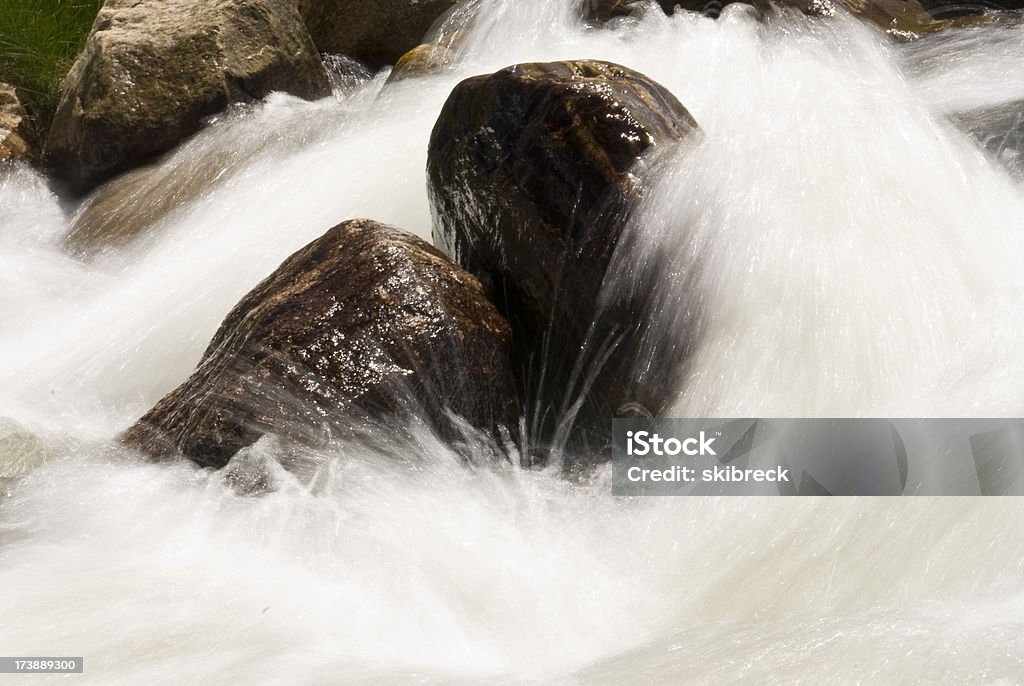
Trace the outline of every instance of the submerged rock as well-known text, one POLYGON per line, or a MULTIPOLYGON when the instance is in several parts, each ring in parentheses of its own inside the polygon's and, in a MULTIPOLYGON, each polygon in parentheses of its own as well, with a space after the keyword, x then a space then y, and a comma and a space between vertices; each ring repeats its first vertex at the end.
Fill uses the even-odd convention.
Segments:
POLYGON ((315 443, 325 430, 342 430, 363 420, 399 420, 408 413, 426 417, 446 437, 457 438, 460 432, 449 411, 487 433, 518 426, 519 412, 509 360, 511 336, 507 323, 487 300, 480 283, 423 240, 367 219, 342 223, 292 256, 237 304, 221 325, 194 374, 157 404, 122 437, 124 443, 157 457, 180 452, 202 466, 223 467, 238 450, 270 432, 301 442, 315 443))
POLYGON ((952 118, 957 126, 968 133, 1013 174, 1020 178, 1024 178, 1024 100, 999 105, 956 114, 952 118))
POLYGON ((249 160, 248 150, 236 144, 233 148, 226 145, 204 150, 201 154, 174 155, 170 160, 128 171, 100 187, 81 204, 71 219, 71 227, 63 242, 69 252, 81 258, 91 258, 103 253, 117 253, 149 233, 177 211, 190 206, 201 194, 214 192, 219 185, 229 181, 244 163, 249 160))
POLYGON ((36 140, 35 131, 30 119, 13 86, 0 83, 0 162, 7 160, 23 160, 29 162, 34 162, 36 158, 36 140))
MULTIPOLYGON (((910 38, 951 28, 975 25, 989 21, 983 14, 994 9, 1019 9, 1023 0, 1001 0, 995 3, 977 4, 954 3, 953 0, 878 0, 736 0, 753 6, 769 14, 784 9, 791 8, 810 16, 830 16, 836 13, 840 8, 891 33, 899 38, 910 38)), ((618 17, 631 15, 641 3, 636 0, 587 0, 584 6, 587 19, 600 23, 618 17)), ((677 8, 717 16, 729 1, 711 0, 656 0, 655 4, 670 16, 677 8)))
POLYGON ((458 0, 299 0, 299 6, 313 39, 321 52, 348 55, 376 68, 394 64, 406 53, 421 44, 434 23, 456 4, 458 0))
POLYGON ((967 2, 960 0, 921 0, 922 4, 928 12, 937 17, 953 17, 995 11, 1018 11, 1024 9, 1024 0, 990 0, 967 2))
POLYGON ((403 55, 397 62, 388 79, 389 83, 406 79, 424 76, 439 72, 453 62, 454 52, 450 45, 445 43, 429 43, 419 45, 403 55))
POLYGON ((431 42, 421 44, 404 54, 395 64, 387 81, 392 82, 438 73, 454 63, 468 36, 467 27, 456 21, 440 27, 432 37, 431 42))
POLYGON ((897 39, 912 39, 921 35, 984 22, 983 16, 963 17, 952 20, 939 20, 932 16, 918 0, 796 0, 793 5, 808 15, 828 16, 835 13, 837 7, 842 8, 848 12, 887 31, 897 39))
MULTIPOLYGON (((589 21, 604 22, 622 16, 628 16, 634 12, 638 5, 639 0, 584 0, 583 7, 584 15, 589 21)), ((660 7, 666 14, 671 15, 676 7, 681 5, 684 9, 701 11, 703 7, 697 5, 695 0, 684 0, 680 1, 666 0, 656 0, 654 4, 660 7)))
POLYGON ((292 0, 224 0, 214 3, 185 0, 108 0, 99 13, 85 47, 63 84, 61 100, 47 139, 46 157, 56 176, 80 194, 107 179, 162 154, 199 130, 205 117, 220 113, 231 103, 258 100, 273 91, 282 91, 311 100, 329 94, 329 76, 292 0))
POLYGON ((670 92, 641 74, 607 62, 580 61, 519 65, 460 83, 449 97, 432 132, 428 156, 428 181, 434 216, 434 242, 492 288, 494 300, 513 326, 515 358, 533 440, 552 441, 558 426, 580 406, 571 443, 602 447, 617 412, 627 405, 659 412, 671 393, 673 359, 647 360, 654 372, 638 385, 632 369, 648 294, 642 291, 599 309, 601 285, 625 223, 625 215, 641 190, 631 171, 651 149, 680 141, 698 131, 697 123, 670 92))

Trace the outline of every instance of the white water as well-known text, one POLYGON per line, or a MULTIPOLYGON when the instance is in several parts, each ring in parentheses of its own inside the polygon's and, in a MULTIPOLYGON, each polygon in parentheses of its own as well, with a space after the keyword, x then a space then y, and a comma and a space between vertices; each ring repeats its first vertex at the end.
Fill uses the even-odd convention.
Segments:
MULTIPOLYGON (((522 683, 1024 683, 1024 506, 1012 499, 821 500, 687 499, 615 500, 602 474, 589 485, 570 485, 550 474, 466 466, 428 435, 411 445, 343 446, 308 458, 319 470, 303 479, 278 471, 278 491, 264 498, 240 498, 218 476, 183 465, 142 465, 109 439, 188 375, 225 312, 285 257, 342 219, 366 215, 429 236, 424 170, 427 135, 447 94, 459 78, 526 60, 599 57, 634 67, 669 87, 700 121, 705 134, 654 171, 637 223, 646 231, 637 255, 667 253, 681 270, 660 291, 665 301, 651 332, 698 330, 697 350, 675 412, 712 415, 1023 415, 1024 323, 1018 304, 1024 288, 1024 192, 1009 148, 990 153, 948 122, 953 116, 1024 100, 1024 30, 1013 28, 951 34, 902 48, 844 16, 820 23, 794 17, 759 24, 741 9, 714 21, 683 14, 589 31, 573 20, 566 2, 483 2, 450 73, 385 85, 383 76, 315 104, 275 95, 263 107, 223 117, 161 164, 141 205, 180 192, 185 199, 132 246, 83 262, 63 252, 69 213, 33 174, 20 169, 0 181, 0 511, 0 654, 86 656, 86 684, 522 683), (209 180, 193 198, 185 187, 196 178, 209 180)), ((249 459, 271 459, 280 449, 270 438, 256 445, 249 459)), ((117 215, 135 222, 130 205, 117 215)))

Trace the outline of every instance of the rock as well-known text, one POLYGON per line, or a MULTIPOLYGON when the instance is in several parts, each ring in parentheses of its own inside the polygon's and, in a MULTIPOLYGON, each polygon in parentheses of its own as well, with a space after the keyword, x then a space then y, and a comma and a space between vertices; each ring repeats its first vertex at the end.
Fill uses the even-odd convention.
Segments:
POLYGON ((958 127, 968 133, 976 140, 997 160, 1018 178, 1024 178, 1024 100, 954 114, 951 118, 958 127))
POLYGON ((202 466, 221 467, 238 451, 270 432, 304 443, 316 443, 324 427, 341 431, 362 420, 398 420, 417 405, 445 438, 458 438, 458 429, 445 412, 450 410, 481 430, 495 433, 501 425, 515 432, 520 417, 509 360, 510 332, 508 325, 486 298, 481 283, 423 240, 371 220, 353 220, 341 224, 287 259, 278 269, 241 300, 225 319, 192 376, 159 403, 122 436, 125 443, 155 457, 180 452, 202 466))
POLYGON ((443 70, 455 61, 468 35, 466 27, 459 27, 453 23, 444 26, 434 37, 432 42, 419 45, 406 53, 397 61, 388 79, 389 82, 434 74, 443 70))
MULTIPOLYGON (((632 14, 634 10, 638 0, 585 0, 583 7, 584 15, 588 20, 598 22, 605 22, 613 18, 632 14)), ((690 4, 685 9, 701 11, 703 7, 697 5, 696 0, 691 0, 687 3, 686 0, 677 1, 669 0, 656 0, 656 4, 660 6, 666 14, 671 15, 677 5, 684 4, 690 4)))
POLYGON ((437 31, 431 42, 419 45, 406 53, 396 62, 392 71, 388 78, 388 83, 437 73, 454 63, 468 35, 468 29, 464 26, 459 27, 458 22, 449 22, 437 31))
POLYGON ((923 6, 931 14, 936 17, 954 17, 993 11, 1018 11, 1024 8, 1024 0, 987 0, 983 2, 962 2, 962 0, 921 0, 923 6))
POLYGON ((391 82, 428 75, 439 71, 453 62, 453 51, 449 46, 442 43, 429 43, 420 45, 401 56, 387 80, 391 82))
POLYGON ((428 188, 432 203, 435 243, 494 290, 493 298, 513 326, 513 352, 533 440, 550 445, 560 420, 571 415, 571 406, 582 398, 584 403, 574 425, 572 444, 603 447, 614 415, 628 404, 655 413, 670 399, 674 359, 650 360, 655 373, 638 385, 631 368, 648 295, 641 288, 637 296, 609 304, 597 322, 599 291, 625 222, 624 214, 638 196, 640 185, 631 172, 645 152, 685 139, 698 130, 696 122, 672 94, 640 73, 606 62, 580 61, 519 65, 460 83, 449 97, 431 135, 428 156, 428 188), (604 347, 617 341, 606 362, 600 361, 604 347), (585 387, 586 375, 592 375, 589 392, 585 387))
POLYGON ((836 0, 798 0, 794 5, 806 14, 828 16, 834 13, 837 7, 841 7, 848 12, 889 32, 896 37, 902 39, 912 39, 924 34, 944 30, 964 21, 951 23, 934 19, 917 0, 836 0))
POLYGON ((129 171, 103 185, 82 202, 72 216, 70 229, 64 240, 65 248, 78 258, 89 259, 103 253, 117 253, 154 229, 176 211, 187 206, 205 192, 214 192, 219 185, 228 182, 249 159, 251 150, 234 140, 206 148, 201 155, 175 155, 160 165, 149 165, 129 171))
POLYGON ((0 84, 0 161, 23 160, 31 163, 35 161, 36 157, 35 147, 36 141, 35 131, 30 119, 13 86, 5 84, 0 84))
POLYGON ((394 64, 406 53, 419 45, 436 21, 457 4, 456 0, 304 0, 299 0, 299 6, 313 39, 321 52, 349 55, 375 68, 394 64))
MULTIPOLYGON (((953 4, 953 0, 879 0, 736 0, 752 5, 769 14, 787 8, 792 8, 810 16, 830 16, 840 8, 904 39, 943 30, 987 23, 989 18, 981 16, 989 9, 996 8, 996 4, 986 5, 953 4)), ((586 18, 601 24, 616 17, 627 16, 635 11, 638 0, 588 0, 584 6, 586 18)), ((717 16, 729 1, 713 0, 657 0, 657 5, 670 16, 676 8, 717 16)), ((1023 0, 1001 0, 997 5, 1002 9, 1017 9, 1023 0)))
POLYGON ((329 94, 328 76, 292 0, 225 0, 197 3, 190 0, 106 0, 84 48, 63 84, 61 100, 47 140, 46 157, 56 176, 68 184, 73 191, 81 194, 99 183, 163 154, 200 129, 204 118, 219 113, 232 103, 259 100, 272 91, 284 91, 310 100, 329 94))

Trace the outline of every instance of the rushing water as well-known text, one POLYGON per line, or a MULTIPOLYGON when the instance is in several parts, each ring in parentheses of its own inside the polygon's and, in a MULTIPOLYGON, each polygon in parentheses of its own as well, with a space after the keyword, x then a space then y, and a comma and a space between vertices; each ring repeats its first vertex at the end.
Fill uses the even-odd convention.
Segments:
MULTIPOLYGON (((336 96, 313 104, 275 95, 260 107, 229 112, 123 191, 113 184, 79 207, 63 204, 32 171, 17 168, 0 181, 0 654, 86 656, 85 684, 523 683, 1024 683, 1024 505, 1013 499, 613 499, 604 472, 582 486, 548 474, 485 465, 469 466, 427 433, 299 456, 311 468, 299 475, 271 467, 277 490, 262 498, 240 497, 217 475, 184 465, 145 465, 110 440, 189 373, 226 311, 282 259, 342 219, 364 215, 430 236, 424 173, 427 137, 447 93, 460 78, 528 60, 602 58, 635 68, 672 89, 700 123, 704 133, 648 169, 648 192, 634 215, 632 251, 607 286, 627 289, 644 259, 665 258, 675 267, 661 287, 651 340, 694 335, 695 347, 674 415, 1023 416, 1024 412, 1024 195, 1021 116, 1024 106, 1024 28, 998 27, 951 32, 902 45, 844 15, 823 22, 782 15, 760 23, 744 8, 730 7, 720 19, 653 13, 597 31, 580 23, 566 1, 479 0, 451 21, 463 28, 454 65, 440 75, 386 83, 386 75, 340 77, 336 96), (82 257, 63 240, 91 211, 92 221, 141 230, 136 240, 82 257)), ((271 465, 284 449, 268 437, 246 456, 271 465)))

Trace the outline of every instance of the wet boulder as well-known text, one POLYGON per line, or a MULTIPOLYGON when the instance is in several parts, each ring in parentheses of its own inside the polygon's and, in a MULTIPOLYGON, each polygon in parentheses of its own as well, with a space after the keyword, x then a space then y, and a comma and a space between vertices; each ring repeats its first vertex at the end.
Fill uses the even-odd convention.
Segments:
POLYGON ((23 160, 32 163, 36 157, 35 145, 36 141, 34 128, 28 115, 18 96, 14 87, 6 84, 0 84, 0 162, 7 160, 23 160))
POLYGON ((407 52, 419 46, 436 21, 457 4, 456 0, 309 0, 299 0, 299 6, 313 39, 321 52, 347 55, 376 68, 395 64, 407 52))
POLYGON ((121 437, 125 443, 155 457, 181 453, 202 466, 223 467, 235 453, 268 432, 308 445, 369 422, 398 422, 409 416, 427 419, 444 438, 458 440, 464 423, 499 437, 504 426, 514 434, 520 417, 509 359, 511 336, 508 324, 488 301, 480 282, 422 239, 370 220, 351 220, 338 226, 296 253, 241 300, 226 317, 193 375, 163 399, 121 437))
POLYGON ((432 33, 432 41, 417 46, 399 58, 388 78, 389 83, 411 78, 433 75, 442 71, 454 63, 468 36, 468 32, 465 26, 460 27, 459 22, 455 21, 440 28, 436 33, 432 33))
POLYGON ((569 424, 573 446, 603 446, 611 427, 611 418, 629 406, 656 413, 668 402, 673 386, 673 360, 658 357, 645 362, 651 371, 639 383, 634 367, 649 294, 642 288, 599 306, 603 282, 631 208, 643 187, 635 174, 640 160, 693 135, 699 128, 684 106, 665 88, 632 70, 606 62, 580 61, 518 65, 462 82, 452 91, 431 134, 428 156, 428 183, 434 218, 434 242, 492 289, 494 301, 513 326, 515 363, 533 442, 557 447, 569 424))
POLYGON ((60 102, 48 136, 46 157, 56 176, 79 193, 170 150, 200 129, 205 118, 223 111, 230 103, 257 101, 273 91, 282 91, 311 100, 330 94, 328 74, 292 0, 223 0, 215 3, 184 0, 107 0, 99 13, 84 48, 64 82, 60 102))
POLYGON ((465 39, 465 33, 460 30, 439 36, 434 42, 419 45, 406 53, 397 61, 388 79, 389 84, 406 79, 432 75, 442 71, 454 62, 458 51, 458 45, 465 39))
POLYGON ((435 44, 421 44, 403 55, 396 63, 394 68, 388 78, 391 83, 410 78, 425 76, 436 73, 451 63, 451 52, 446 46, 435 44))

